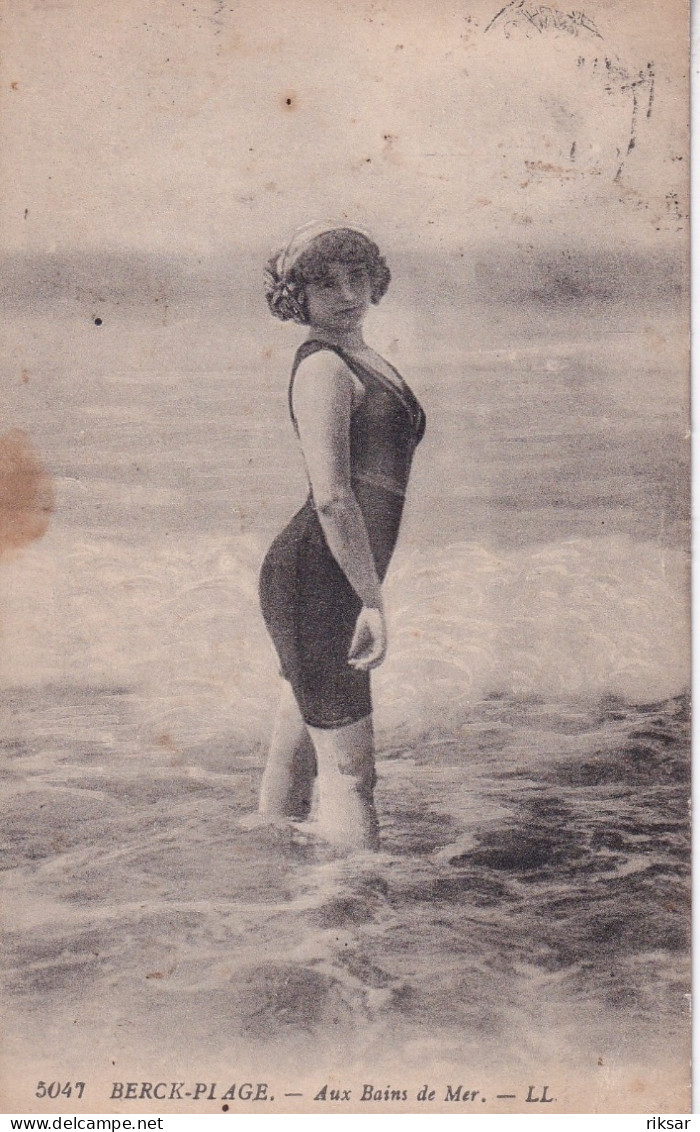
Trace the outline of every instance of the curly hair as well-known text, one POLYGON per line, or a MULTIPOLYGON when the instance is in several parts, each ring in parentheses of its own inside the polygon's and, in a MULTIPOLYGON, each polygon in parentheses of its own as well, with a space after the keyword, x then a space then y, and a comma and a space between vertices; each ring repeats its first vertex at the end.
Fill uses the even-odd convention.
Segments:
POLYGON ((272 314, 282 320, 293 320, 303 325, 308 324, 305 288, 307 284, 323 282, 328 276, 329 263, 360 264, 366 268, 371 284, 371 302, 377 304, 386 293, 391 277, 390 271, 376 244, 364 234, 349 228, 338 228, 320 235, 301 253, 287 272, 280 276, 278 270, 281 254, 274 256, 269 262, 265 270, 265 290, 267 302, 272 314))

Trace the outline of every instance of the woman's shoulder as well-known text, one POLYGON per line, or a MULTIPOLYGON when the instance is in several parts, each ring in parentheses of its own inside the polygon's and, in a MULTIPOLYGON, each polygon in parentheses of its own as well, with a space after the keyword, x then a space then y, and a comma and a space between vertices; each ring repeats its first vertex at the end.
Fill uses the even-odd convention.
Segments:
POLYGON ((304 382, 324 384, 345 384, 354 388, 359 382, 357 378, 341 355, 330 346, 309 342, 304 344, 297 353, 293 369, 293 377, 298 381, 300 377, 304 382))
POLYGON ((295 356, 294 367, 298 368, 303 365, 307 368, 323 369, 340 368, 345 365, 340 353, 331 346, 316 340, 306 340, 298 349, 295 356))
POLYGON ((290 393, 302 394, 311 398, 335 400, 338 396, 351 398, 353 408, 360 404, 364 396, 364 388, 361 382, 338 353, 331 347, 321 346, 306 351, 302 346, 295 360, 290 387, 290 393))

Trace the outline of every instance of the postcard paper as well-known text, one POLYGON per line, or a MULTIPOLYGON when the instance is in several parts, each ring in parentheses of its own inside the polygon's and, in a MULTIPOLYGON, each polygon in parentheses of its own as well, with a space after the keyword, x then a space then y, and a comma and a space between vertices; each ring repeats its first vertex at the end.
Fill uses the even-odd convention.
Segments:
MULTIPOLYGON (((688 586, 688 8, 678 0, 594 0, 585 8, 526 0, 301 0, 285 5, 236 0, 4 0, 1 86, 3 417, 0 429, 0 604, 4 826, 4 1030, 0 1076, 4 1111, 79 1113, 654 1113, 689 1111, 688 586), (405 415, 405 380, 426 416, 401 417, 413 458, 409 486, 379 466, 385 440, 364 440, 366 496, 404 514, 384 584, 388 655, 372 676, 379 844, 335 845, 324 783, 306 821, 255 818, 282 680, 258 598, 260 564, 307 497, 314 400, 297 439, 286 398, 292 364, 309 326, 271 317, 262 271, 272 261, 275 287, 288 287, 303 225, 350 229, 377 248, 392 276, 385 295, 367 291, 365 368, 322 347, 303 372, 334 365, 343 396, 405 415)), ((367 713, 321 717, 323 754, 367 713)), ((310 592, 297 631, 333 616, 310 592)), ((314 502, 305 513, 318 534, 330 520, 314 502)), ((324 283, 307 274, 301 300, 307 305, 324 283)), ((344 318, 358 318, 352 279, 344 318)), ((289 583, 308 582, 313 553, 289 583)), ((357 770, 334 767, 352 790, 357 770)))

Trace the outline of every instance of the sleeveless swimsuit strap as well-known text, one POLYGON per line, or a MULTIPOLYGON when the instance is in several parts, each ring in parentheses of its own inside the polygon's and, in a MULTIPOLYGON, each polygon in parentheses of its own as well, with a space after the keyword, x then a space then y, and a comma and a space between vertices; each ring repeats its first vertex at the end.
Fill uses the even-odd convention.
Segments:
MULTIPOLYGON (((422 437, 424 429, 424 413, 416 398, 408 388, 404 390, 371 366, 355 358, 341 347, 314 339, 309 339, 298 349, 293 365, 288 391, 288 400, 291 419, 297 432, 298 428, 293 409, 293 385, 296 372, 301 362, 314 353, 327 349, 337 354, 364 386, 367 375, 395 396, 409 416, 419 441, 422 437), (413 400, 414 406, 409 402, 409 397, 413 400)), ((394 367, 387 363, 404 385, 403 380, 394 367)))

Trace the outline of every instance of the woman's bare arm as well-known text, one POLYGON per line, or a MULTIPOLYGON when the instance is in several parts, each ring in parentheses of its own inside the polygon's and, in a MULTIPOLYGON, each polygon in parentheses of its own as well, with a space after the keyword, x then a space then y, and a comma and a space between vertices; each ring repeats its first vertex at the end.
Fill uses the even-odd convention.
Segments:
POLYGON ((345 365, 332 353, 319 350, 301 364, 295 377, 293 393, 293 406, 317 512, 330 550, 365 607, 372 609, 382 609, 381 585, 377 575, 363 516, 351 486, 350 455, 350 424, 355 394, 353 377, 345 365))

